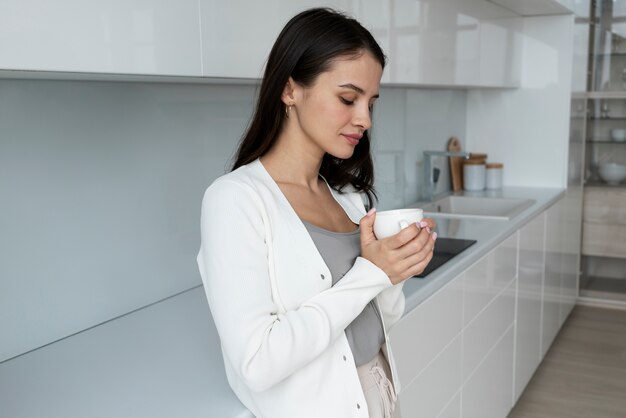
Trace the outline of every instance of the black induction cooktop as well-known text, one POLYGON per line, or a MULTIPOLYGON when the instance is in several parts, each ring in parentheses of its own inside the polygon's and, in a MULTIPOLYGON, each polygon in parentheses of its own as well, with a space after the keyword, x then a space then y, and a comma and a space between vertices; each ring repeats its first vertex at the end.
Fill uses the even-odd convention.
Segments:
POLYGON ((454 257, 468 248, 478 241, 474 240, 470 240, 450 238, 437 238, 435 245, 433 257, 427 267, 420 275, 414 276, 414 278, 423 278, 441 266, 454 257))

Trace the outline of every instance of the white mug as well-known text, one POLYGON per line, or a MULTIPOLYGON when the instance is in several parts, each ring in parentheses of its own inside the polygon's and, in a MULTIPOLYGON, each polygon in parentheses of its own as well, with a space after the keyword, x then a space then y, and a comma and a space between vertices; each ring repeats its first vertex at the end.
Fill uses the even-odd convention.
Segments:
POLYGON ((423 218, 423 210, 416 208, 411 208, 407 209, 401 209, 377 212, 374 225, 374 232, 377 239, 382 239, 393 235, 397 233, 402 229, 407 227, 412 223, 419 223, 423 218))

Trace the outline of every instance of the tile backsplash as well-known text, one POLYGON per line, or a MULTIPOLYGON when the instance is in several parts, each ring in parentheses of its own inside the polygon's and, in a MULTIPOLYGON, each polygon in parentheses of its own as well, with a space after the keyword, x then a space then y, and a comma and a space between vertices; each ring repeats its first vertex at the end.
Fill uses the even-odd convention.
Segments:
MULTIPOLYGON (((199 210, 203 191, 212 180, 229 169, 234 151, 251 114, 257 86, 24 80, 0 80, 0 255, 0 327, 3 331, 0 360, 7 359, 200 284, 195 259, 199 243, 199 210)), ((420 187, 422 150, 444 149, 449 136, 464 138, 466 92, 458 90, 383 88, 375 111, 373 132, 379 208, 399 207, 417 200, 420 187)), ((447 168, 441 159, 440 191, 449 184, 447 168)))

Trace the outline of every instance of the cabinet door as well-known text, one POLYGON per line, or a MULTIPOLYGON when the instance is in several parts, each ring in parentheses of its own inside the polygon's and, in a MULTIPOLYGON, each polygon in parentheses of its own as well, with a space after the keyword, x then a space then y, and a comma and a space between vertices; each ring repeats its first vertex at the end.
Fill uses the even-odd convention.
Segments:
POLYGON ((52 2, 44 0, 5 0, 0 5, 0 69, 43 71, 195 76, 201 76, 200 47, 200 25, 198 17, 198 5, 196 0, 167 1, 127 0, 100 1, 94 0, 70 0, 59 2, 52 2))
MULTIPOLYGON (((353 7, 352 11, 354 16, 364 27, 370 31, 385 53, 388 54, 389 50, 389 28, 391 5, 391 0, 354 0, 352 3, 353 7)), ((384 72, 381 82, 389 84, 390 78, 388 67, 384 72)))
POLYGON ((261 2, 254 2, 243 0, 222 1, 216 0, 199 0, 202 31, 202 59, 204 76, 257 79, 262 78, 265 63, 272 46, 283 27, 292 17, 308 8, 327 6, 350 14, 352 11, 351 0, 334 0, 320 3, 312 0, 289 1, 285 0, 272 0, 261 2))
POLYGON ((518 87, 521 82, 521 72, 522 64, 521 59, 523 20, 516 16, 503 18, 485 19, 480 22, 479 51, 479 85, 486 87, 518 87))
POLYGON ((392 328, 389 334, 389 340, 392 348, 400 382, 403 388, 408 386, 426 367, 450 342, 453 338, 459 334, 462 328, 462 291, 463 285, 461 277, 457 277, 424 302, 409 313, 397 324, 392 328))
POLYGON ((543 357, 546 353, 558 331, 560 326, 560 315, 561 293, 562 271, 563 233, 562 212, 562 200, 561 200, 548 209, 546 213, 545 263, 542 304, 542 348, 541 353, 543 357))
POLYGON ((507 416, 512 406, 512 401, 511 397, 513 376, 514 330, 513 323, 493 348, 486 356, 484 360, 463 387, 462 398, 462 418, 503 418, 507 416))
POLYGON ((563 239, 562 274, 561 290, 560 325, 562 325, 574 306, 578 295, 581 237, 582 207, 582 192, 581 188, 569 188, 566 193, 562 207, 563 239))
POLYGON ((389 53, 390 59, 389 71, 391 83, 428 84, 438 85, 475 84, 478 80, 478 62, 479 58, 478 43, 478 19, 468 14, 460 15, 460 10, 455 1, 446 0, 430 1, 418 0, 392 0, 389 53), (464 25, 465 30, 459 32, 456 26, 460 24, 464 25))
MULTIPOLYGON (((466 383, 475 371, 485 359, 487 355, 502 337, 508 329, 513 327, 515 311, 516 281, 512 280, 508 286, 490 303, 479 314, 475 319, 464 328, 463 333, 464 342, 463 353, 463 378, 466 383)), ((512 379, 508 384, 508 389, 507 401, 510 402, 512 398, 512 379)), ((509 367, 513 367, 512 359, 509 367)))
POLYGON ((402 418, 427 417, 437 417, 441 414, 455 414, 447 409, 453 403, 461 385, 461 358, 462 340, 461 335, 457 335, 428 365, 410 384, 403 388, 398 400, 402 418))
POLYGON ((516 334, 515 383, 515 401, 520 396, 539 363, 541 358, 541 299, 544 262, 545 212, 538 216, 520 230, 520 237, 518 290, 516 334))
MULTIPOLYGON (((580 0, 537 0, 528 1, 512 0, 489 0, 522 15, 542 15, 565 14, 569 13, 577 8, 580 8, 580 0), (573 4, 576 1, 577 5, 573 4)), ((587 9, 590 7, 587 3, 587 9)))
POLYGON ((521 70, 521 42, 519 33, 522 28, 522 20, 515 14, 501 7, 479 0, 418 0, 392 0, 389 34, 390 83, 457 86, 514 86, 519 85, 521 70))
POLYGON ((470 267, 464 274, 464 326, 470 323, 504 288, 510 284, 513 279, 517 276, 517 254, 518 250, 517 233, 514 233, 500 244, 494 250, 470 267))

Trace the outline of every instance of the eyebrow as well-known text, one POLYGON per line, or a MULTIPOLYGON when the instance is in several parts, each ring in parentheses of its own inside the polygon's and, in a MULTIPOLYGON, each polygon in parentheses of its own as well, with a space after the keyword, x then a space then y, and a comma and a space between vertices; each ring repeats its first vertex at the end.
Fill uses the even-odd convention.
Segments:
MULTIPOLYGON (((343 84, 339 86, 339 87, 351 89, 361 94, 364 94, 365 92, 363 89, 351 83, 347 83, 349 84, 343 84)), ((375 94, 377 95, 372 96, 372 98, 378 98, 379 96, 379 94, 375 94)))

